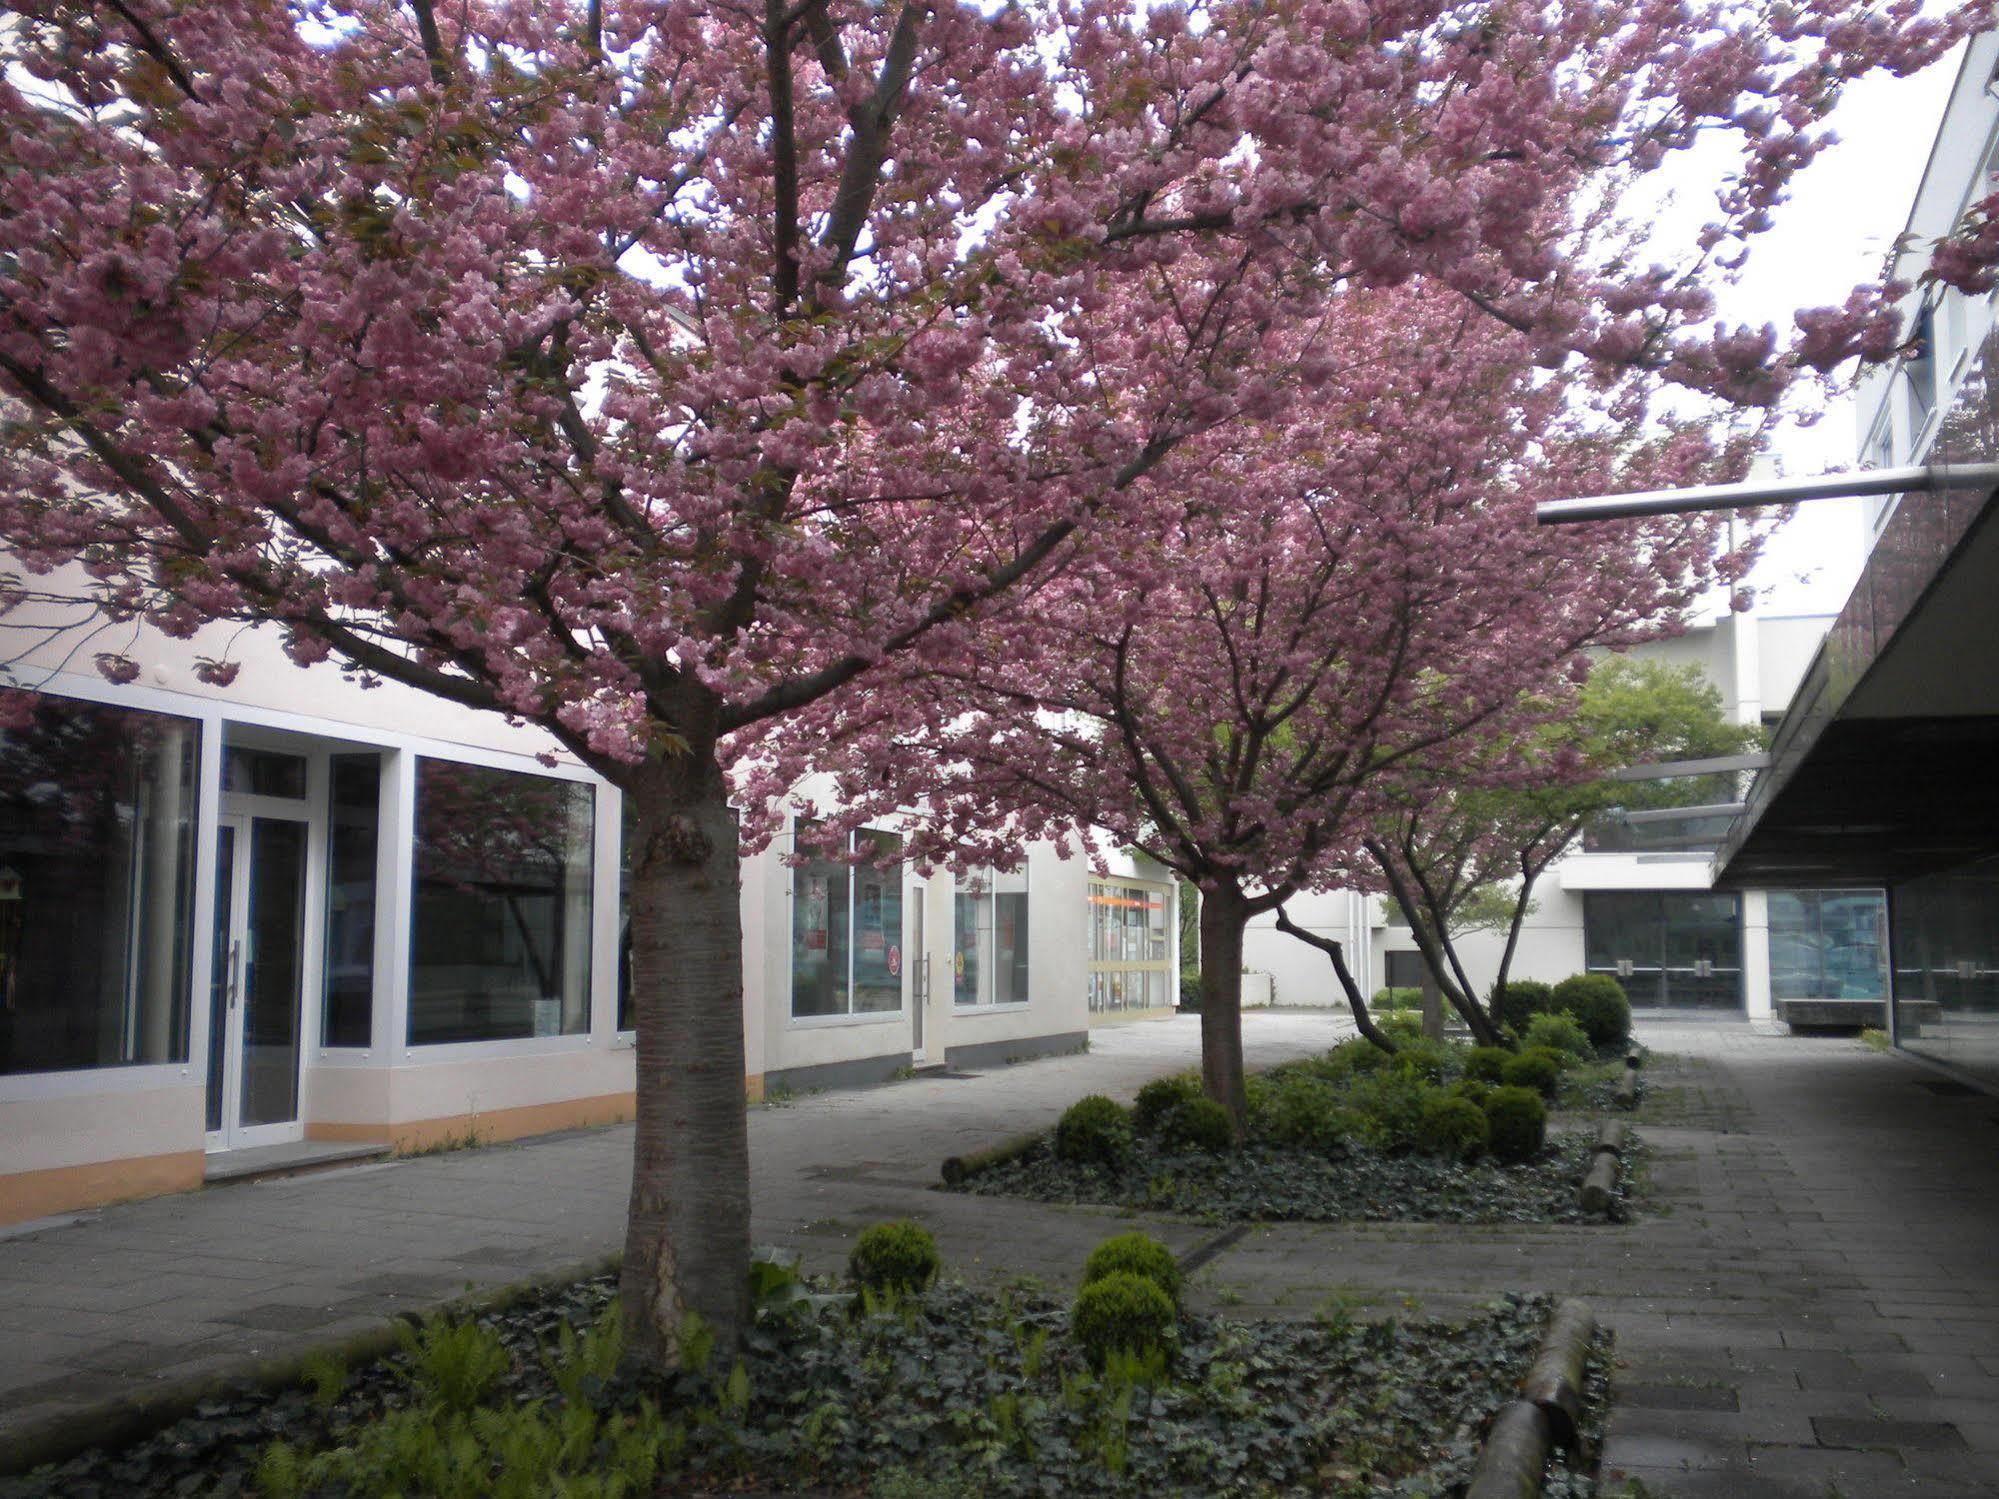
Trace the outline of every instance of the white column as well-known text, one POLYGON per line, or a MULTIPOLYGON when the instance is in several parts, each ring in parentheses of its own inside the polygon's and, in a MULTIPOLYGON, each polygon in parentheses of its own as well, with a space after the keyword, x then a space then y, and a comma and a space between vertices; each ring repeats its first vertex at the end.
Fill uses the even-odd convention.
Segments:
POLYGON ((1747 1017, 1752 1020, 1766 1020, 1773 1017, 1767 893, 1762 889, 1746 890, 1742 896, 1742 962, 1747 1017))

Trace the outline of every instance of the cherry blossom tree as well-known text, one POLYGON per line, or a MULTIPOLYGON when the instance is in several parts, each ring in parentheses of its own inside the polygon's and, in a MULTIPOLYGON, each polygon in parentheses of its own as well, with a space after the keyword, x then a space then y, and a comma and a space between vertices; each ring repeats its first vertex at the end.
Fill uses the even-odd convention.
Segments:
MULTIPOLYGON (((1245 924, 1300 892, 1374 882, 1369 860, 1378 827, 1417 786, 1545 774, 1529 757, 1496 757, 1494 729, 1583 673, 1587 648, 1625 646, 1669 627, 1701 589, 1743 567, 1747 553, 1725 553, 1726 522, 1707 516, 1569 529, 1536 527, 1532 505, 1550 494, 1690 482, 1739 454, 1691 429, 1637 444, 1604 424, 1573 381, 1539 376, 1525 341, 1453 296, 1413 287, 1347 296, 1331 318, 1343 343, 1374 355, 1333 375, 1278 431, 1250 427, 1185 478, 1178 513, 1151 534, 1130 533, 986 611, 1006 650, 946 657, 922 646, 886 672, 897 688, 873 700, 831 699, 792 724, 826 766, 845 753, 839 794, 854 819, 927 797, 920 853, 997 859, 1021 832, 1083 844, 1092 829, 1156 859, 1199 889, 1204 1087, 1241 1119, 1244 1101, 1239 1011, 1245 924), (888 772, 890 744, 930 756, 907 782, 888 772)), ((1496 1035, 1477 1005, 1458 1002, 1480 1034, 1496 1035)), ((1369 1017, 1348 980, 1349 1000, 1364 1028, 1369 1017)))
MULTIPOLYGON (((300 664, 323 661, 541 726, 636 805, 633 954, 639 1120, 623 1286, 634 1359, 668 1364, 689 1312, 731 1340, 743 1323, 748 1242, 737 859, 776 783, 728 781, 738 747, 920 645, 942 658, 972 651, 982 606, 1207 481, 1238 423, 1266 424, 1366 352, 1327 341, 1327 313, 1353 290, 1424 277, 1558 364, 1571 350, 1751 399, 1779 390, 1792 356, 1774 330, 1712 327, 1705 288, 1816 150, 1843 80, 1923 65, 1988 16, 1989 0, 1928 20, 1917 0, 1584 0, 1240 0, 987 7, 950 0, 534 0, 19 0, 0 21, 0 378, 7 400, 0 533, 29 577, 80 566, 104 612, 184 637, 212 620, 274 621, 300 664), (1733 140, 1740 160, 1703 242, 1671 267, 1591 251, 1576 231, 1624 179, 1707 136, 1733 140)), ((1831 359, 1867 318, 1866 306, 1824 318, 1810 353, 1831 359)), ((99 663, 117 681, 138 669, 115 651, 99 663)))

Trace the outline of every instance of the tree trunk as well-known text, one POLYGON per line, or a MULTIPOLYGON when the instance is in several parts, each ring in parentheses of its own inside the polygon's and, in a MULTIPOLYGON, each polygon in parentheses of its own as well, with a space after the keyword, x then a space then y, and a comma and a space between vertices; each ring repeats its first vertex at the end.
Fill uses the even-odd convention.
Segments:
POLYGON ((1512 910, 1492 989, 1488 997, 1488 1015, 1495 1028, 1502 1023, 1501 1002, 1531 899, 1535 876, 1528 873, 1523 860, 1523 880, 1512 910))
POLYGON ((1246 1124, 1246 1092, 1241 1032, 1241 981, 1243 938, 1249 912, 1236 892, 1216 893, 1203 890, 1200 903, 1202 1067, 1204 1092, 1227 1110, 1240 1135, 1246 1124))
POLYGON ((1397 1049, 1395 1043, 1375 1025, 1366 1001, 1345 962, 1341 944, 1297 926, 1280 906, 1276 922, 1278 929, 1322 951, 1329 957, 1360 1034, 1383 1051, 1393 1054, 1397 1049))
POLYGON ((636 1131, 632 1186, 621 1284, 627 1365, 657 1372, 678 1364, 680 1336, 691 1314, 711 1328, 721 1351, 735 1347, 747 1322, 750 1239, 738 828, 714 754, 695 751, 646 764, 631 787, 638 828, 630 895, 632 996, 637 1036, 636 1131))
POLYGON ((1438 977, 1429 962, 1425 961, 1421 966, 1421 1033, 1430 1040, 1439 1041, 1443 1040, 1443 996, 1438 977))

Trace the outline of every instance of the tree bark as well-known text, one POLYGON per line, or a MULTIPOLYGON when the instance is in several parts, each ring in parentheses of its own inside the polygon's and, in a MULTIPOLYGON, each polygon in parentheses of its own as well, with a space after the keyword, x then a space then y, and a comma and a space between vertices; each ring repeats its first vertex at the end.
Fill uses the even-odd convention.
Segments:
POLYGON ((1443 996, 1438 977, 1427 959, 1421 967, 1421 1028, 1423 1036, 1435 1042, 1443 1039, 1443 996))
POLYGON ((1278 929, 1322 951, 1329 957, 1360 1034, 1374 1045, 1391 1054, 1397 1050, 1395 1043, 1375 1025, 1365 999, 1344 960, 1342 944, 1329 938, 1319 936, 1293 923, 1286 912, 1280 906, 1276 922, 1278 929))
POLYGON ((1246 1090, 1241 1033, 1241 975, 1244 933, 1249 913, 1240 895, 1232 891, 1220 893, 1202 890, 1200 907, 1202 1067, 1204 1093, 1227 1110, 1240 1136, 1247 1123, 1246 1090))
POLYGON ((646 764, 629 787, 638 826, 631 889, 631 975, 637 1039, 636 1128, 632 1186, 621 1285, 627 1365, 639 1371, 667 1370, 678 1364, 680 1337, 691 1314, 711 1328, 721 1351, 735 1347, 747 1322, 750 1239, 738 827, 715 756, 698 750, 646 764))

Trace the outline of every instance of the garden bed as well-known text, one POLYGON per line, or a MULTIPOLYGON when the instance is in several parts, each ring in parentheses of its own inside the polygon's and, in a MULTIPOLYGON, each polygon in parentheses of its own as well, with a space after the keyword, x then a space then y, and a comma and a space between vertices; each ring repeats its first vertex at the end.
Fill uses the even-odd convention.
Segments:
MULTIPOLYGON (((480 1315, 469 1333, 435 1324, 410 1351, 347 1374, 328 1369, 316 1389, 221 1398, 148 1441, 0 1484, 5 1498, 387 1492, 396 1475, 377 1468, 374 1482, 285 1488, 321 1451, 342 1444, 439 1464, 449 1488, 400 1479, 407 1493, 515 1493, 490 1481, 500 1471, 525 1480, 551 1449, 571 1440, 575 1494, 810 1493, 878 1499, 1127 1494, 1440 1494, 1469 1479, 1487 1423, 1531 1363, 1549 1309, 1545 1298, 1512 1298, 1463 1322, 1236 1322, 1187 1316, 1170 1366, 1137 1376, 1094 1372, 1071 1338, 1066 1308, 1026 1289, 989 1296, 954 1284, 863 1306, 789 1286, 786 1305, 764 1311, 747 1357, 641 1394, 601 1375, 615 1342, 600 1333, 553 1354, 563 1332, 587 1329, 613 1301, 608 1277, 480 1315), (610 1485, 621 1471, 639 1482, 626 1490, 610 1485)), ((1564 1496, 1593 1494, 1593 1481, 1556 1463, 1544 1492, 1564 1496)), ((539 1478, 521 1493, 553 1491, 539 1478)))
POLYGON ((946 1186, 972 1194, 1178 1213, 1216 1221, 1422 1221, 1476 1224, 1582 1222, 1628 1215, 1627 1188, 1616 1186, 1600 1211, 1585 1211, 1578 1196, 1595 1158, 1595 1116, 1611 1106, 1626 1069, 1621 1059, 1598 1057, 1577 1032, 1567 1053, 1535 1048, 1519 1053, 1407 1039, 1393 1056, 1358 1040, 1250 1079, 1246 1127, 1239 1138, 1218 1106, 1204 1098, 1191 1074, 1148 1083, 1129 1110, 1101 1096, 1078 1101, 1053 1130, 946 1163, 946 1186), (1548 1132, 1550 1110, 1569 1127, 1548 1132))
MULTIPOLYGON (((1578 1205, 1578 1186, 1592 1164, 1594 1133, 1557 1134, 1534 1161, 1503 1166, 1488 1159, 1470 1163, 1410 1153, 1384 1153, 1357 1144, 1337 1159, 1294 1147, 1252 1142, 1225 1154, 1169 1149, 1149 1140, 1138 1140, 1127 1163, 1116 1168, 1058 1160, 1045 1145, 972 1176, 955 1190, 981 1195, 1022 1197, 1045 1202, 1106 1205, 1188 1215, 1215 1221, 1420 1221, 1464 1224, 1599 1222, 1578 1205)), ((1628 1210, 1621 1196, 1612 1218, 1628 1210)))

